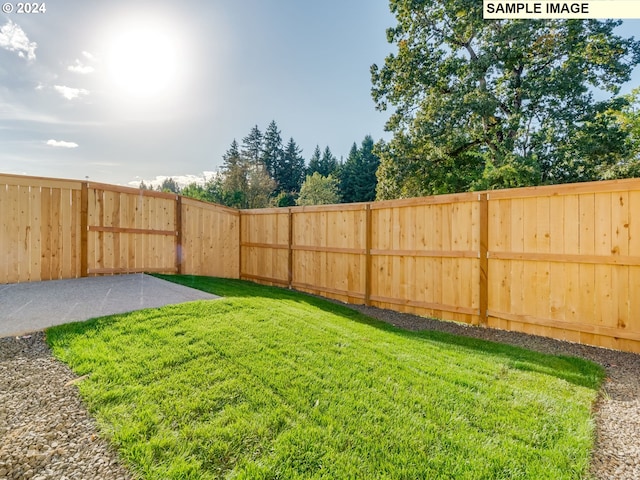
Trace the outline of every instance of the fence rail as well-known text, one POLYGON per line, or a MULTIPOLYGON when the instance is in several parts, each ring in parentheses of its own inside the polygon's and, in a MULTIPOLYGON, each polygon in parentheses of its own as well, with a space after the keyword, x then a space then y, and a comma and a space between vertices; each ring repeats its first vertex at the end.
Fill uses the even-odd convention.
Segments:
POLYGON ((0 284, 142 271, 169 272, 239 278, 301 290, 352 303, 359 303, 455 321, 517 331, 640 353, 640 180, 626 180, 460 194, 358 204, 239 211, 173 195, 87 182, 0 175, 0 284))

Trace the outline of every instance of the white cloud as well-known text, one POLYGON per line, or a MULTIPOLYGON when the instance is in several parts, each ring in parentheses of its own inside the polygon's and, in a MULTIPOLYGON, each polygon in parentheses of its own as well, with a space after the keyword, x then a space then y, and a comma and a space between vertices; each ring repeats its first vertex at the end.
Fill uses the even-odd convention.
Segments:
POLYGON ((22 28, 10 20, 0 28, 0 48, 17 53, 22 58, 26 58, 31 61, 36 59, 35 51, 37 47, 37 42, 30 42, 22 28))
POLYGON ((68 70, 75 73, 82 74, 89 74, 94 72, 95 68, 91 65, 86 62, 94 63, 97 59, 90 53, 86 51, 83 51, 82 54, 85 60, 76 59, 74 65, 68 66, 68 70))
MULTIPOLYGON (((193 183, 202 186, 209 180, 216 176, 218 174, 213 171, 205 171, 200 175, 187 174, 187 175, 156 176, 155 179, 141 179, 149 187, 156 188, 162 185, 163 181, 171 177, 181 189, 193 183)), ((137 188, 140 184, 140 179, 128 182, 128 185, 137 188)))
POLYGON ((90 93, 88 90, 84 89, 73 88, 65 86, 57 85, 53 88, 65 98, 69 100, 72 100, 84 95, 88 95, 90 93))
POLYGON ((68 70, 75 73, 82 74, 88 74, 93 73, 95 69, 92 66, 83 64, 80 60, 76 59, 74 65, 72 65, 68 66, 68 70))
POLYGON ((62 141, 51 139, 46 142, 46 144, 53 147, 70 148, 76 148, 79 146, 77 143, 73 142, 62 141))

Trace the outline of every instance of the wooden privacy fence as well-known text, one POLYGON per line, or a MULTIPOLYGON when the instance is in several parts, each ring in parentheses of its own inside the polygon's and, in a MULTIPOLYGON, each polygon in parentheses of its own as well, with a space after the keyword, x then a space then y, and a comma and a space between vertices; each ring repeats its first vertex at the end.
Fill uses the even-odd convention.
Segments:
POLYGON ((370 203, 239 211, 168 194, 87 182, 0 175, 0 283, 6 283, 132 272, 174 272, 245 279, 299 289, 352 303, 360 303, 438 318, 517 331, 640 353, 640 180, 626 180, 460 194, 370 203))
POLYGON ((285 286, 337 299, 444 319, 516 331, 640 353, 640 180, 615 181, 516 189, 348 205, 242 211, 240 277, 285 286))
POLYGON ((484 282, 480 282, 482 266, 486 263, 481 260, 481 230, 482 202, 478 200, 478 194, 460 194, 385 202, 279 209, 260 209, 243 211, 241 217, 241 278, 286 286, 352 303, 360 303, 474 324, 486 323, 486 315, 481 315, 482 297, 486 297, 486 265, 484 282))
POLYGON ((0 284, 70 278, 93 275, 145 272, 161 272, 170 273, 185 272, 216 276, 238 276, 238 256, 239 214, 236 210, 180 197, 176 195, 96 183, 6 175, 0 175, 0 284))

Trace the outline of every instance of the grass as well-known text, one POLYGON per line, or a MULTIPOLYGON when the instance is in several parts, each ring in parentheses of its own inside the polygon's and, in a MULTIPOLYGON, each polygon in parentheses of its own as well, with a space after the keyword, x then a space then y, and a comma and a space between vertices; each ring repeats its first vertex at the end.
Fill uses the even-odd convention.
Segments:
POLYGON ((299 293, 237 281, 177 275, 168 279, 226 297, 220 300, 195 302, 64 325, 47 330, 47 341, 57 357, 88 378, 78 384, 82 396, 103 432, 133 471, 147 479, 349 479, 578 479, 587 478, 594 433, 591 409, 603 377, 602 368, 581 359, 544 355, 513 347, 434 332, 407 332, 374 320, 339 305, 299 293))

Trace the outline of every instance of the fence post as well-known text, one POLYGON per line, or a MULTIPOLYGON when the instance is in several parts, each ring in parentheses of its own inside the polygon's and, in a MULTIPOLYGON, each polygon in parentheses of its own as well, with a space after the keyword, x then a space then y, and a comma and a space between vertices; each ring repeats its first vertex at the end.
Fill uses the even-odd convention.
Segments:
POLYGON ((365 305, 369 306, 371 305, 372 261, 371 255, 372 241, 372 219, 371 204, 367 203, 365 206, 365 236, 366 234, 365 244, 365 305))
POLYGON ((288 211, 288 288, 291 289, 293 281, 293 251, 292 247, 293 239, 293 213, 291 208, 289 206, 288 211))
POLYGON ((238 248, 238 279, 242 279, 242 210, 238 208, 238 220, 237 218, 238 232, 237 240, 238 248))
POLYGON ((183 271, 182 265, 183 263, 183 253, 182 249, 183 245, 182 211, 182 198, 180 195, 176 195, 175 216, 176 240, 176 256, 175 260, 177 273, 182 275, 183 271))
POLYGON ((480 325, 486 327, 488 323, 488 235, 488 193, 481 193, 478 198, 480 204, 479 237, 480 273, 479 274, 479 307, 480 325))
POLYGON ((83 182, 81 185, 81 194, 80 217, 80 263, 81 261, 80 270, 80 277, 88 277, 88 217, 88 182, 83 182))

